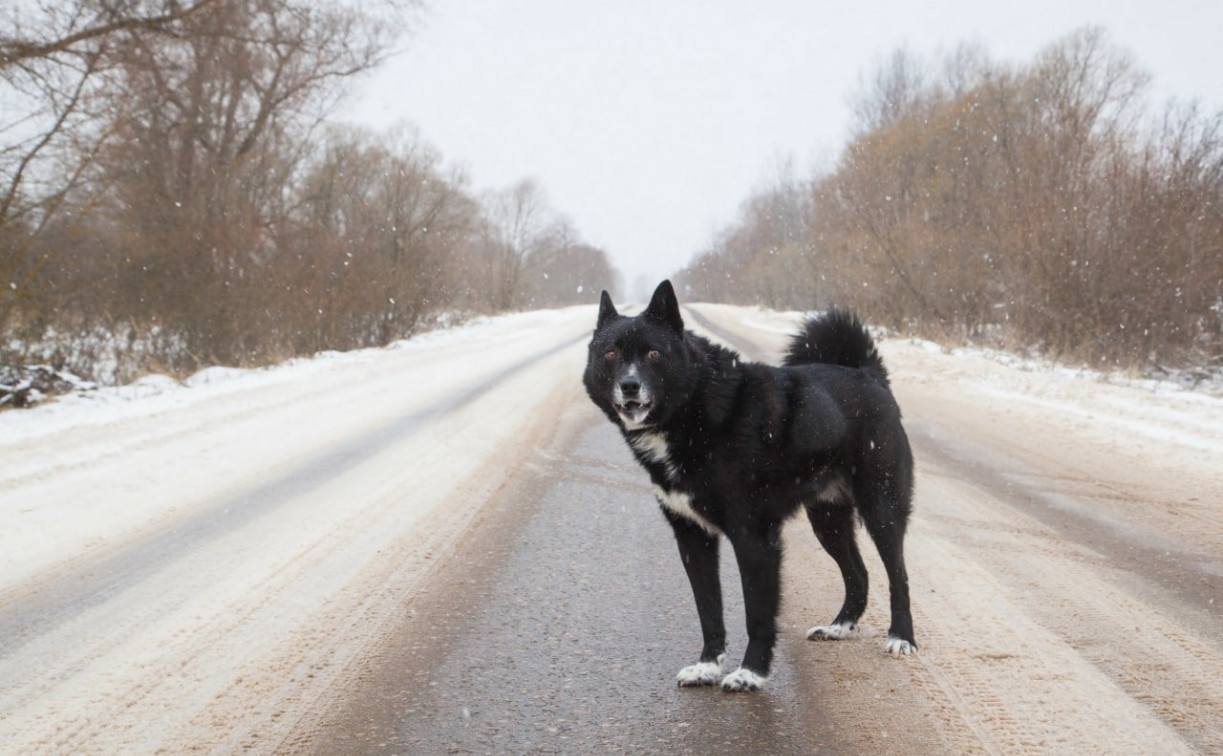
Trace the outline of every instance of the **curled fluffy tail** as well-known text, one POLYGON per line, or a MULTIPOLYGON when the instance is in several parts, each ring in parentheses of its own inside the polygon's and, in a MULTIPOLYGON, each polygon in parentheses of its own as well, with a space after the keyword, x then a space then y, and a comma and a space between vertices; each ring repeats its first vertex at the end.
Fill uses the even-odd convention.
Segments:
POLYGON ((818 363, 838 365, 867 371, 886 388, 889 384, 887 373, 873 340, 866 328, 854 314, 846 310, 830 309, 825 313, 807 318, 798 333, 793 336, 783 364, 787 366, 793 366, 818 363))

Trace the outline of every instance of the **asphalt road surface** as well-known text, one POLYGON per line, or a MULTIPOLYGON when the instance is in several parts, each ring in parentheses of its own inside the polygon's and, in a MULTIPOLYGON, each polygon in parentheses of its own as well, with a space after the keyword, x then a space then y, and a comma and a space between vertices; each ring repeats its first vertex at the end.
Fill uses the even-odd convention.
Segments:
MULTIPOLYGON (((316 752, 417 753, 706 753, 754 751, 780 753, 840 752, 846 750, 821 702, 822 687, 810 665, 812 646, 794 626, 782 641, 768 695, 727 696, 716 689, 678 689, 673 674, 700 654, 700 639, 693 604, 668 526, 653 506, 651 490, 617 435, 609 432, 604 419, 583 411, 575 433, 528 467, 501 499, 498 512, 479 525, 450 557, 452 567, 414 611, 396 641, 385 647, 337 721, 328 726, 316 752)), ((728 589, 729 647, 741 653, 745 643, 741 594, 728 589)), ((737 574, 726 559, 724 583, 737 588, 737 574)))

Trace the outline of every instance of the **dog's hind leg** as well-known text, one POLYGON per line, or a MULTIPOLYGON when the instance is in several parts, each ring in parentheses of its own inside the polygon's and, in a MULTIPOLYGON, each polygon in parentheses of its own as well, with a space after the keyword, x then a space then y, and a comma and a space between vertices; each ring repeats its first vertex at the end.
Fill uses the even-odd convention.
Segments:
POLYGON ((703 648, 698 662, 682 669, 677 676, 678 686, 716 685, 720 680, 725 648, 725 633, 719 569, 719 537, 706 531, 692 522, 663 508, 664 512, 673 528, 682 561, 694 595, 703 635, 703 648))
POLYGON ((867 501, 861 509, 863 520, 875 544, 888 575, 890 595, 891 623, 885 648, 888 653, 900 656, 912 654, 917 650, 911 613, 908 580, 903 551, 908 505, 891 492, 886 492, 867 501))
POLYGON ((722 681, 722 690, 730 692, 752 691, 762 688, 768 677, 777 633, 776 620, 780 603, 780 570, 782 551, 780 537, 780 525, 774 525, 763 534, 742 531, 727 534, 734 548, 742 583, 747 622, 748 644, 741 666, 722 681))
POLYGON ((855 539, 854 509, 850 501, 828 503, 818 502, 806 505, 806 513, 818 540, 839 567, 844 581, 845 597, 842 607, 831 624, 810 628, 806 638, 813 640, 837 640, 847 637, 857 628, 857 622, 865 610, 868 594, 868 574, 855 539))

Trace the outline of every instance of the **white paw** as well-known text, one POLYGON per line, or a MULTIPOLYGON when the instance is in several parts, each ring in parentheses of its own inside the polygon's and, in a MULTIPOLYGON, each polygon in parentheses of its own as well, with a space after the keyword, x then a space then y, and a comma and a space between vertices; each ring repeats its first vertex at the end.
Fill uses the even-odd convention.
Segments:
POLYGON ((716 685, 722 676, 721 656, 717 662, 700 662, 683 668, 677 675, 677 683, 681 687, 716 685))
POLYGON ((893 636, 889 636, 884 647, 885 653, 899 656, 908 656, 916 653, 917 647, 908 641, 893 636))
POLYGON ((726 692, 743 692, 761 690, 768 678, 743 668, 739 668, 722 680, 722 690, 726 692))
POLYGON ((811 628, 808 632, 806 637, 810 640, 841 640, 850 636, 857 628, 856 623, 850 622, 838 623, 825 626, 819 626, 811 628))

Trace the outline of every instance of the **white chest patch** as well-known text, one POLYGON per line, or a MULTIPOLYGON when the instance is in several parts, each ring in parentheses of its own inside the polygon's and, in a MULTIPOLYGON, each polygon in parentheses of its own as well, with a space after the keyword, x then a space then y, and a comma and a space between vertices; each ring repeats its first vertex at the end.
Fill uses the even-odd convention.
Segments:
POLYGON ((630 437, 630 443, 636 450, 651 460, 664 462, 668 461, 669 450, 665 435, 658 432, 647 432, 630 437))
POLYGON ((663 464, 668 478, 674 480, 675 476, 675 469, 670 460, 668 442, 666 436, 659 432, 646 432, 631 437, 629 441, 632 447, 650 461, 658 462, 663 464))
POLYGON ((722 534, 720 529, 699 513, 692 507, 690 495, 676 491, 667 492, 659 486, 654 486, 654 492, 661 505, 673 513, 691 521, 703 529, 711 535, 717 536, 722 534))

